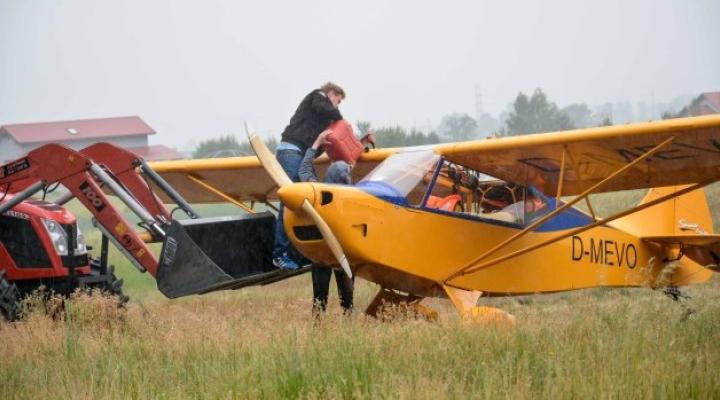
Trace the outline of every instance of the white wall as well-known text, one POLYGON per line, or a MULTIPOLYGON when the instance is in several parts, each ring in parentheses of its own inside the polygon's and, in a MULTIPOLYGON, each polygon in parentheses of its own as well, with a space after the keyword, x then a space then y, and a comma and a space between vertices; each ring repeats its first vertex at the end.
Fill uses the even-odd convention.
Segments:
POLYGON ((9 135, 0 133, 0 163, 4 164, 17 158, 25 152, 22 146, 19 144, 11 137, 9 135))

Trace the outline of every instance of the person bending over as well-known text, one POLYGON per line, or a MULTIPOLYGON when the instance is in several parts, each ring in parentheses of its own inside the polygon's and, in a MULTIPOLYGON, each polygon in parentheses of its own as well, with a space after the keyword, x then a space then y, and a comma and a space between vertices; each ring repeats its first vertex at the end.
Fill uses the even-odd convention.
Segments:
MULTIPOLYGON (((298 171, 304 154, 312 145, 320 133, 327 129, 330 123, 343 118, 338 108, 345 97, 345 91, 336 84, 329 82, 319 88, 309 93, 301 102, 281 136, 281 141, 276 150, 276 158, 283 169, 294 183, 299 181, 298 171)), ((283 218, 284 208, 281 204, 279 210, 273 254, 273 263, 277 268, 292 270, 299 268, 299 264, 287 254, 292 246, 284 229, 283 218)), ((323 150, 318 150, 316 155, 320 154, 323 150)))

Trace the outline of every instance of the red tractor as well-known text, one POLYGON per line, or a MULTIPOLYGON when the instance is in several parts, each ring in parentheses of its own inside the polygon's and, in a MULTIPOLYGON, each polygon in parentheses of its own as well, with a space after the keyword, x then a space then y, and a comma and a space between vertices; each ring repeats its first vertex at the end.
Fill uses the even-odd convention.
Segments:
MULTIPOLYGON (((76 217, 64 208, 53 203, 37 200, 27 200, 0 215, 0 314, 9 321, 18 318, 18 301, 25 295, 34 291, 43 286, 56 293, 68 295, 77 288, 98 289, 118 296, 121 304, 129 300, 122 292, 122 281, 115 277, 112 266, 107 267, 107 252, 103 252, 101 259, 90 259, 84 237, 78 226, 76 217)), ((6 194, 6 201, 14 198, 14 194, 6 194)))
POLYGON ((78 151, 56 144, 45 145, 12 162, 0 166, 0 311, 6 319, 17 318, 17 302, 19 298, 43 285, 58 293, 67 294, 78 288, 98 288, 120 296, 122 302, 127 300, 121 289, 122 283, 107 265, 108 245, 113 244, 141 272, 148 272, 155 277, 160 291, 170 298, 273 282, 307 271, 287 272, 275 269, 271 262, 275 217, 269 212, 254 213, 222 218, 200 218, 187 202, 137 155, 107 143, 99 143, 78 151), (75 217, 61 205, 75 197, 93 216, 93 225, 102 232, 101 256, 98 260, 91 258, 75 217), (139 218, 139 232, 110 202, 106 192, 115 196, 139 218), (69 191, 52 203, 36 200, 30 196, 55 188, 59 183, 69 191), (158 188, 190 218, 177 221, 154 192, 158 188), (163 242, 159 258, 147 247, 146 242, 163 242))

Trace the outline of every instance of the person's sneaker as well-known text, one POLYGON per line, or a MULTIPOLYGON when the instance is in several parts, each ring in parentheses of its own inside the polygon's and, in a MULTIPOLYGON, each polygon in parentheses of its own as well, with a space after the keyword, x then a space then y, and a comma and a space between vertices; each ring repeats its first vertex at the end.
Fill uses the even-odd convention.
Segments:
POLYGON ((273 265, 279 269, 288 270, 295 270, 299 268, 298 264, 294 261, 287 255, 282 255, 284 256, 273 258, 273 265))

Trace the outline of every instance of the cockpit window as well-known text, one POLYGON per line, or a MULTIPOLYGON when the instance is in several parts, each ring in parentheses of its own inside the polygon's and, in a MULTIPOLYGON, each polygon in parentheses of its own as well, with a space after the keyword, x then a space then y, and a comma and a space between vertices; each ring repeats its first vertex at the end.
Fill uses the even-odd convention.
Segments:
POLYGON ((517 209, 517 213, 506 213, 502 210, 523 200, 524 191, 522 187, 498 179, 468 168, 443 160, 425 203, 426 208, 470 216, 493 219, 516 224, 521 223, 524 216, 522 208, 517 209))
MULTIPOLYGON (((525 186, 501 180, 464 166, 443 160, 438 170, 434 181, 429 190, 424 208, 465 217, 476 218, 518 226, 526 226, 546 215, 555 209, 555 199, 547 196, 532 186, 525 186)), ((537 231, 550 231, 581 226, 592 222, 591 218, 578 210, 570 208, 538 227, 537 231)))
MULTIPOLYGON (((355 186, 372 195, 402 206, 413 206, 473 219, 495 221, 517 227, 526 226, 554 210, 556 199, 547 196, 531 185, 525 185, 504 181, 481 172, 443 159, 439 165, 441 158, 431 147, 405 149, 387 158, 355 186)), ((552 231, 585 225, 593 221, 589 216, 571 207, 538 227, 537 231, 552 231)))
POLYGON ((426 190, 426 185, 429 184, 436 165, 440 157, 432 148, 423 147, 419 148, 412 148, 401 151, 387 158, 357 184, 358 187, 382 198, 398 203, 413 205, 419 205, 426 190))
POLYGON ((550 210, 545 197, 526 187, 509 182, 503 181, 475 170, 443 160, 434 182, 428 194, 425 204, 425 208, 439 210, 465 216, 476 217, 508 223, 515 225, 524 225, 544 214, 550 210))

